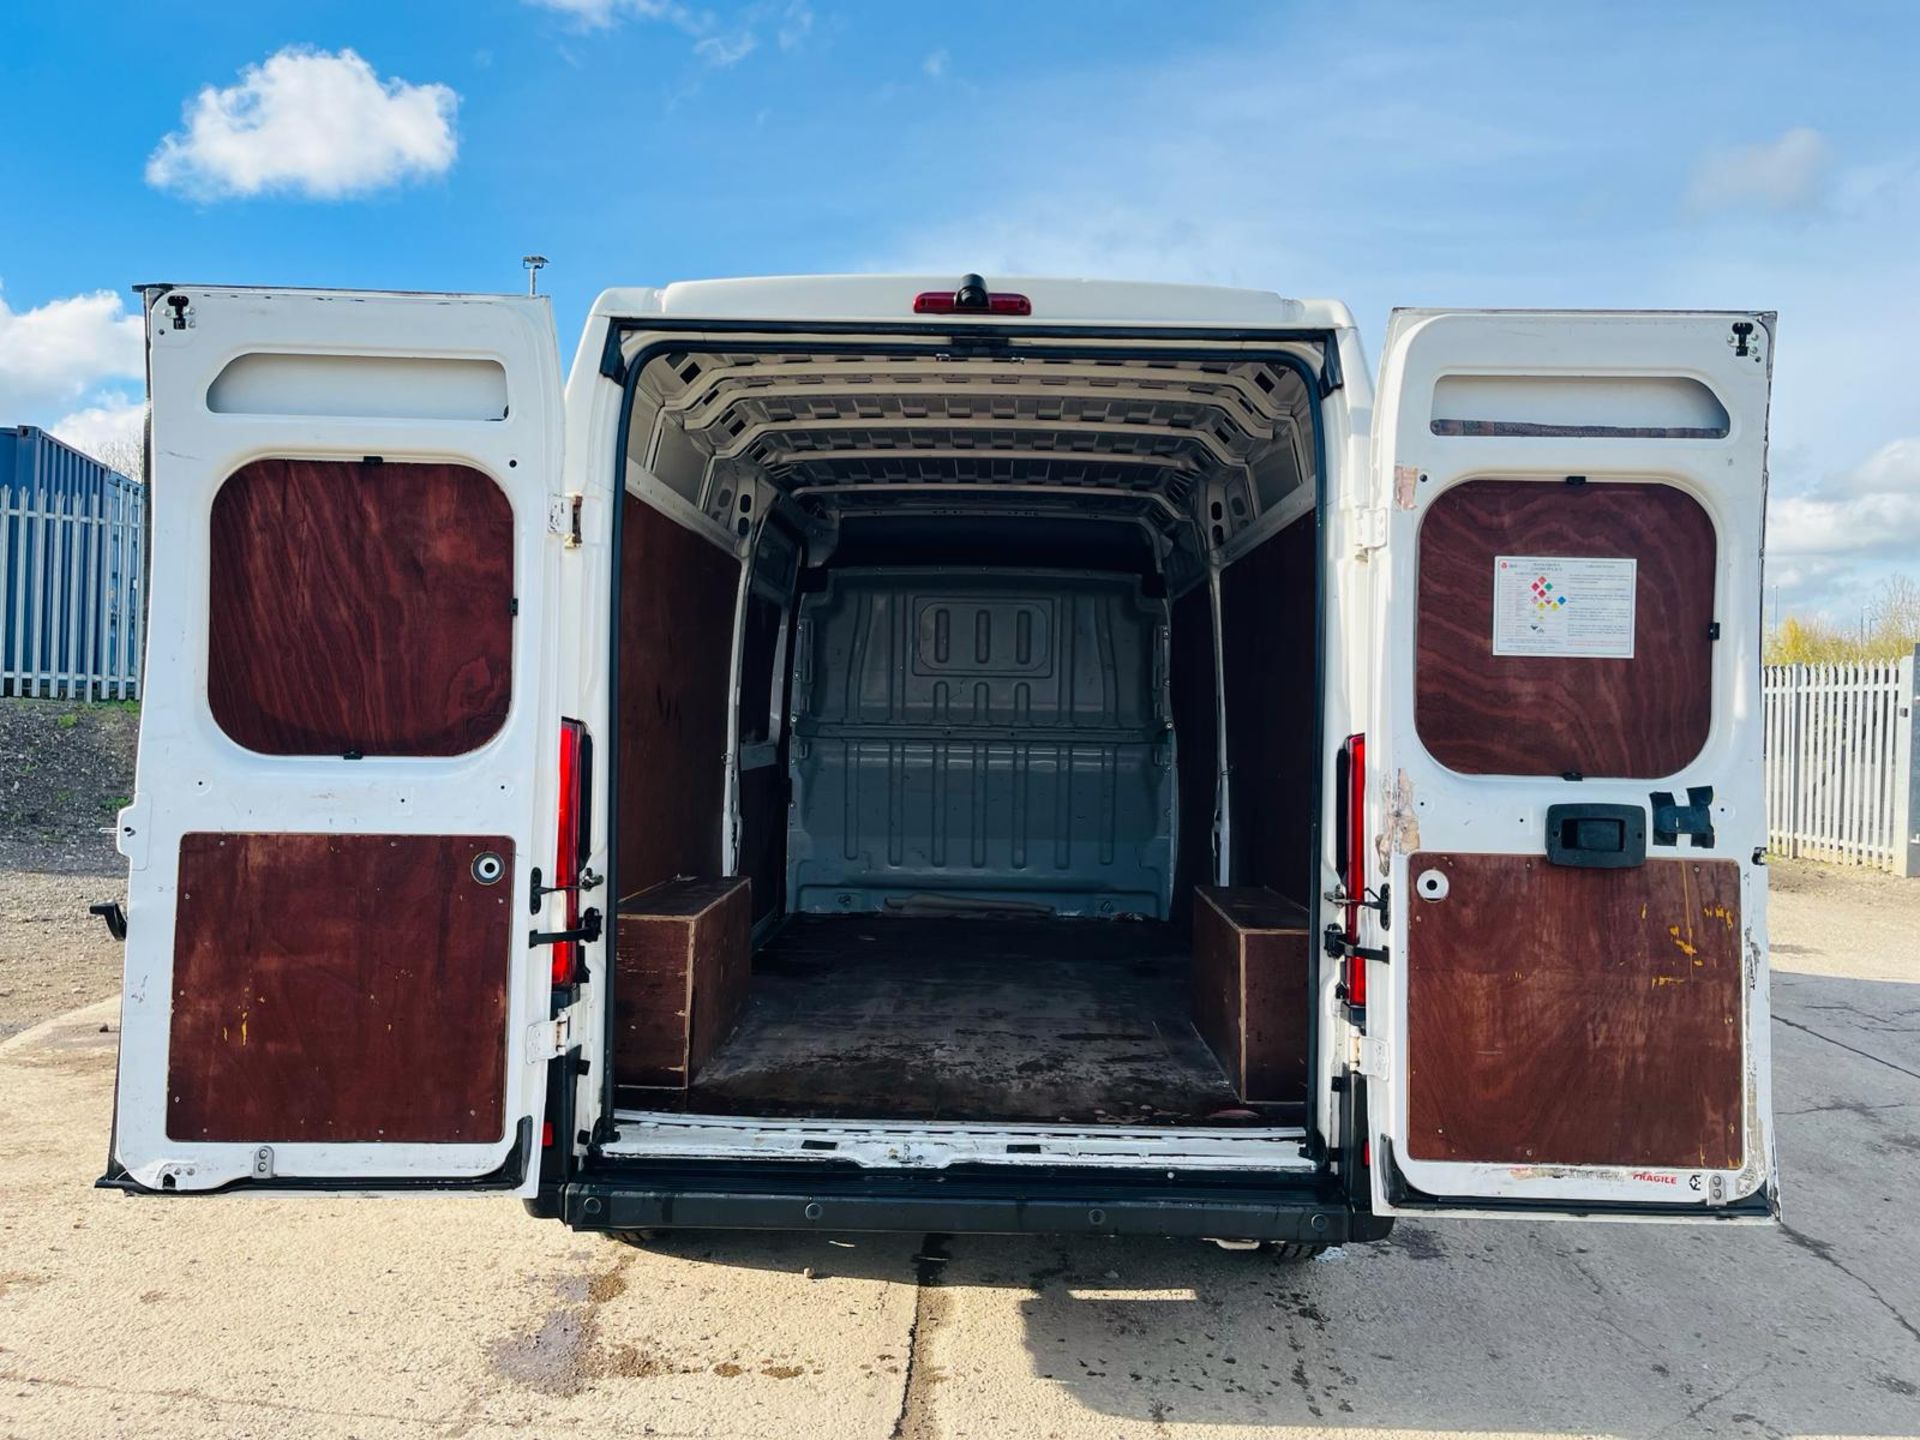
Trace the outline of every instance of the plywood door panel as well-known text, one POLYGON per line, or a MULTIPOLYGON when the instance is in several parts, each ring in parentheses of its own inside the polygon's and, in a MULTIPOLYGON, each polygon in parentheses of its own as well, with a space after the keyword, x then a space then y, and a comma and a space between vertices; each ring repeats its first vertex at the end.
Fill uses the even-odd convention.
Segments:
POLYGON ((181 840, 169 1057, 167 1135, 178 1140, 490 1142, 503 1134, 512 883, 509 877, 485 886, 471 874, 474 857, 492 851, 513 874, 513 842, 501 836, 234 834, 192 833, 181 840))
POLYGON ((1429 508, 1420 529, 1415 721, 1420 738, 1438 762, 1463 773, 1656 777, 1675 773, 1701 751, 1710 723, 1716 541, 1712 521, 1695 499, 1665 485, 1472 480, 1443 493, 1429 508), (1498 554, 1637 559, 1634 657, 1630 659, 1493 655, 1494 567, 1498 554))
POLYGON ((1507 1163, 1737 1168, 1742 1164, 1742 973, 1739 868, 1733 861, 1654 860, 1635 870, 1553 867, 1543 857, 1424 853, 1409 858, 1415 892, 1424 871, 1437 869, 1449 879, 1444 899, 1412 898, 1407 962, 1409 1153, 1416 1159, 1507 1163))
POLYGON ((221 486, 212 504, 209 567, 208 703, 218 725, 241 746, 267 754, 440 756, 470 752, 501 729, 511 698, 514 590, 514 517, 507 494, 485 474, 463 465, 267 459, 243 466, 221 486))

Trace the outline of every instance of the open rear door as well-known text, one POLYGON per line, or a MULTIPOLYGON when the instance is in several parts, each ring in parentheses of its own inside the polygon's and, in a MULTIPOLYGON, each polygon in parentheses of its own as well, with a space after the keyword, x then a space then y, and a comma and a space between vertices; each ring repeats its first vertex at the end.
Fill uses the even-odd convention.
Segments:
POLYGON ((1773 318, 1770 314, 1397 311, 1389 328, 1374 426, 1375 503, 1384 506, 1385 563, 1371 565, 1377 650, 1367 741, 1368 880, 1387 900, 1363 911, 1369 970, 1362 1061, 1371 1118, 1373 1202, 1381 1212, 1766 1216, 1775 1192, 1769 1092, 1760 649, 1762 530, 1773 318))
POLYGON ((553 1027, 548 951, 529 947, 531 879, 554 832, 559 724, 550 641, 560 536, 549 534, 549 498, 562 492, 560 369, 547 302, 516 297, 270 291, 161 287, 147 293, 154 543, 149 638, 136 800, 121 816, 120 847, 130 862, 129 929, 115 1131, 107 1182, 138 1190, 488 1188, 531 1191, 553 1027))

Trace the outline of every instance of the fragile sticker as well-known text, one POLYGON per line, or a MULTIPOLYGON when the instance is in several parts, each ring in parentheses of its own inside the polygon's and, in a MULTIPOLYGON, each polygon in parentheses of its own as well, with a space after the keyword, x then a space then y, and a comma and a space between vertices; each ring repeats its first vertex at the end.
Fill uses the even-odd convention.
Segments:
POLYGON ((1635 559, 1520 556, 1495 556, 1493 624, 1493 654, 1500 656, 1581 657, 1631 659, 1634 654, 1635 602, 1637 563, 1635 559))

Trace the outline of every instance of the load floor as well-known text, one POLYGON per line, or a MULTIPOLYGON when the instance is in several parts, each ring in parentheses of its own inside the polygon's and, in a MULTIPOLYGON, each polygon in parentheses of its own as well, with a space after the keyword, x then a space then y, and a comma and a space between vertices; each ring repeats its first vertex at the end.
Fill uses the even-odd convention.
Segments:
POLYGON ((1192 1025, 1186 929, 1160 923, 1038 918, 862 916, 793 916, 756 955, 748 999, 737 1028, 694 1077, 686 1108, 695 1113, 786 1117, 1196 1125, 1250 1120, 1223 1070, 1192 1025))

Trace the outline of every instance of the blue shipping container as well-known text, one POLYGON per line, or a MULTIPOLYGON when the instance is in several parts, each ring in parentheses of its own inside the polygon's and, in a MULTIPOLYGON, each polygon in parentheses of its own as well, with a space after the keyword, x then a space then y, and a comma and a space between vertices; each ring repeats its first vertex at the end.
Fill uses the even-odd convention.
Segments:
POLYGON ((137 697, 139 691, 145 487, 35 427, 0 428, 0 694, 81 698, 137 697))

